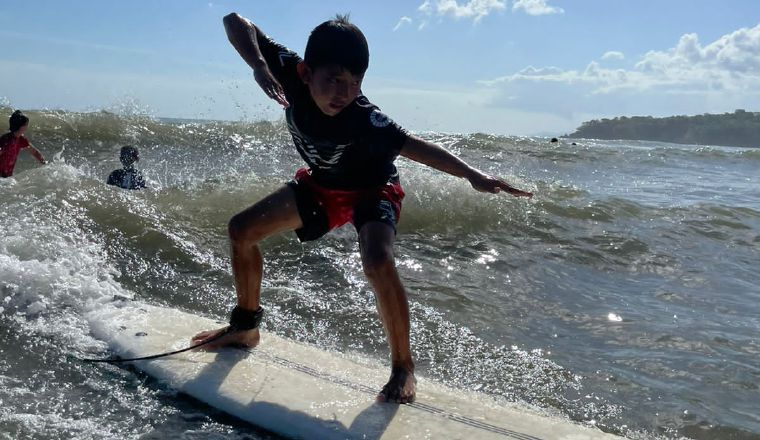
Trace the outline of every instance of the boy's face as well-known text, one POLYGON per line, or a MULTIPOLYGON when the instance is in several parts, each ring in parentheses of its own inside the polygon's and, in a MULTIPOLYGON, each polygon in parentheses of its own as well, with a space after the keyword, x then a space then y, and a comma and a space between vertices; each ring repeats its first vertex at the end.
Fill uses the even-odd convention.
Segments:
POLYGON ((301 63, 298 70, 302 80, 309 88, 312 98, 320 110, 328 116, 335 116, 350 104, 360 94, 363 75, 355 75, 346 69, 336 64, 323 66, 313 69, 301 63))
POLYGON ((15 133, 16 136, 20 136, 23 135, 26 130, 28 126, 28 123, 18 129, 15 133))

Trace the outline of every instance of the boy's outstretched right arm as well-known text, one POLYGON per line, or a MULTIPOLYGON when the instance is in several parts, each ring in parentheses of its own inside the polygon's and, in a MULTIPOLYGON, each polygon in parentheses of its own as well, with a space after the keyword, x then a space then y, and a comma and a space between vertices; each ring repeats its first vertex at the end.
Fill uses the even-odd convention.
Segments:
POLYGON ((261 33, 258 29, 252 22, 236 13, 231 13, 224 17, 223 22, 228 39, 246 63, 252 68, 255 80, 266 94, 271 98, 285 107, 289 106, 283 89, 270 70, 264 57, 261 52, 258 42, 258 37, 261 33))

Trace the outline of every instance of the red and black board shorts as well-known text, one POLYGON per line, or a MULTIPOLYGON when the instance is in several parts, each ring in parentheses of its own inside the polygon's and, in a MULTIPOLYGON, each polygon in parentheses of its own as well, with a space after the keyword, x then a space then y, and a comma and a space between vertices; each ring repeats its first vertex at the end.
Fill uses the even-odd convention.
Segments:
POLYGON ((295 231, 301 242, 315 240, 332 230, 350 222, 359 232, 363 225, 370 221, 378 221, 388 224, 395 229, 400 215, 402 199, 406 196, 399 182, 389 182, 382 186, 373 188, 358 190, 348 190, 327 188, 319 185, 313 178, 309 169, 303 167, 297 171, 294 179, 287 184, 295 191, 297 207, 303 226, 295 231))

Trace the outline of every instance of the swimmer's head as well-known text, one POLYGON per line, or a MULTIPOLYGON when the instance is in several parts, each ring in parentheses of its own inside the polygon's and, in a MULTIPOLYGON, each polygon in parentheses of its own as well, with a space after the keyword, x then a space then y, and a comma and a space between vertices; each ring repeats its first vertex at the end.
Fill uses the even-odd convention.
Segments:
POLYGON ((11 132, 15 132, 22 128, 22 127, 27 126, 29 122, 29 118, 23 114, 20 110, 16 110, 9 118, 9 127, 11 132))
POLYGON ((137 148, 130 146, 123 146, 120 151, 120 160, 122 164, 126 167, 130 166, 135 162, 139 160, 139 154, 137 148))

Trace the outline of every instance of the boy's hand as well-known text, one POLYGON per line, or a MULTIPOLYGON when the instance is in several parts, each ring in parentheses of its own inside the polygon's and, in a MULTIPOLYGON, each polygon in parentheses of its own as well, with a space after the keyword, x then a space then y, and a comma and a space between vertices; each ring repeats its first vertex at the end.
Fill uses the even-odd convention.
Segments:
POLYGON ((480 172, 476 172, 467 179, 475 189, 482 192, 497 193, 501 192, 503 190, 516 197, 526 197, 530 198, 534 195, 530 192, 524 191, 511 186, 501 179, 488 175, 484 174, 480 172))
POLYGON ((282 87, 272 74, 268 67, 265 65, 253 70, 254 78, 259 85, 266 94, 266 95, 280 104, 285 108, 289 107, 289 103, 286 98, 282 87))

